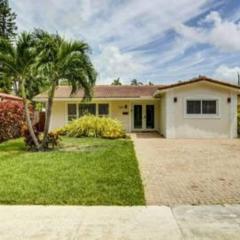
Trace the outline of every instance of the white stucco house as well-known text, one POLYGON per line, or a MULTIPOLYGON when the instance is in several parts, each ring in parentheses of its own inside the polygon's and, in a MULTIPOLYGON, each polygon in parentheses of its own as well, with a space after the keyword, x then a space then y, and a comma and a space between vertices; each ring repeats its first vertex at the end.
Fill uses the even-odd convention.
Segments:
MULTIPOLYGON (((200 77, 187 81, 169 85, 139 86, 113 86, 99 85, 95 86, 93 97, 91 102, 82 102, 83 95, 83 91, 79 90, 76 94, 71 95, 71 87, 67 86, 59 86, 55 92, 52 116, 50 126, 51 129, 62 127, 70 121, 80 117, 86 113, 115 118, 122 122, 127 132, 148 131, 157 131, 163 136, 167 138, 237 138, 237 115, 238 97, 240 93, 240 86, 235 85, 201 76, 200 77)), ((37 95, 34 100, 40 102, 47 102, 47 92, 37 95)))

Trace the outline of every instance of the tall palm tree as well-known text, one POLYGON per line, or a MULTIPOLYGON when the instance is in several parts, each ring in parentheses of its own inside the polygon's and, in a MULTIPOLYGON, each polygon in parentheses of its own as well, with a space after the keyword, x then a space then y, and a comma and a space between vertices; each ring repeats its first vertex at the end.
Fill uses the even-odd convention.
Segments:
POLYGON ((62 38, 56 34, 50 34, 44 31, 40 30, 35 30, 34 36, 37 42, 38 50, 39 54, 34 68, 38 70, 37 71, 41 76, 46 78, 50 86, 48 93, 48 98, 46 114, 46 118, 44 130, 44 134, 42 144, 43 148, 45 148, 47 143, 47 139, 52 111, 52 107, 55 90, 59 83, 63 80, 67 81, 72 87, 72 93, 75 93, 81 87, 84 91, 85 95, 85 99, 90 99, 92 95, 92 89, 95 84, 96 78, 96 72, 92 64, 88 55, 89 50, 89 46, 85 42, 79 41, 67 41, 62 38))
POLYGON ((120 78, 118 78, 114 80, 113 81, 111 85, 116 85, 117 86, 122 85, 121 80, 120 82, 120 78))
POLYGON ((18 38, 15 45, 9 40, 5 38, 0 38, 0 53, 1 75, 7 77, 12 80, 19 85, 19 87, 23 100, 25 112, 25 116, 28 128, 31 136, 37 149, 40 149, 40 144, 34 133, 29 109, 29 105, 26 94, 26 82, 29 78, 31 74, 31 66, 35 61, 37 53, 35 47, 35 43, 30 33, 23 32, 18 38))
POLYGON ((139 86, 144 84, 136 79, 134 79, 131 81, 131 85, 134 86, 139 86))

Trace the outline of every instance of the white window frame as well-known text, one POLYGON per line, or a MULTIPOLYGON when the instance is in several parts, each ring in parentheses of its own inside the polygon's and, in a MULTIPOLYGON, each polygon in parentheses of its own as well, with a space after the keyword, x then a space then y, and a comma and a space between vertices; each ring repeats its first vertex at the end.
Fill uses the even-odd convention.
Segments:
POLYGON ((97 107, 96 105, 97 109, 97 110, 96 113, 97 111, 97 116, 102 117, 109 117, 110 115, 110 104, 108 103, 97 103, 97 107), (99 111, 99 105, 108 105, 108 114, 100 114, 99 111))
POLYGON ((74 119, 77 119, 79 114, 78 113, 78 107, 76 103, 68 103, 66 107, 67 117, 67 122, 71 122, 69 120, 69 116, 73 116, 77 118, 74 119), (75 115, 69 114, 68 113, 68 105, 76 105, 76 114, 75 115))
POLYGON ((221 118, 221 107, 220 109, 221 103, 220 98, 212 97, 188 97, 184 99, 184 118, 189 119, 216 119, 221 118), (216 101, 217 113, 215 114, 206 114, 202 113, 202 102, 205 101, 216 101), (188 114, 187 111, 187 101, 190 101, 188 100, 193 101, 201 101, 201 113, 199 114, 188 114))
MULTIPOLYGON (((98 102, 100 103, 92 102, 86 102, 87 105, 88 104, 96 104, 96 116, 103 117, 103 116, 106 117, 111 117, 111 103, 105 102, 98 102), (108 115, 99 115, 99 104, 108 104, 108 111, 109 111, 108 115)), ((65 122, 66 124, 70 122, 69 120, 68 122, 68 105, 71 104, 75 104, 77 108, 77 120, 80 116, 79 115, 79 105, 81 104, 85 104, 86 103, 81 102, 66 102, 65 105, 65 122)))

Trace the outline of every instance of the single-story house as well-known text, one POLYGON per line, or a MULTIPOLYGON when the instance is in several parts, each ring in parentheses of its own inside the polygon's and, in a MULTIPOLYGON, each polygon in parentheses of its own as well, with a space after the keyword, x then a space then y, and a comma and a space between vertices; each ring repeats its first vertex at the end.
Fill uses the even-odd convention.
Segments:
MULTIPOLYGON (((57 87, 54 98, 53 109, 50 127, 52 129, 58 128, 63 126, 71 120, 78 118, 87 113, 94 114, 100 116, 108 116, 120 120, 123 124, 127 132, 148 131, 157 131, 166 138, 233 138, 237 137, 237 116, 238 96, 240 93, 240 86, 239 86, 201 76, 188 81, 168 85, 120 86, 113 86, 99 85, 95 86, 93 97, 91 102, 82 102, 84 92, 80 90, 75 94, 71 96, 71 87, 67 86, 61 86, 57 87)), ((35 96, 35 101, 43 102, 47 102, 47 92, 35 96)))

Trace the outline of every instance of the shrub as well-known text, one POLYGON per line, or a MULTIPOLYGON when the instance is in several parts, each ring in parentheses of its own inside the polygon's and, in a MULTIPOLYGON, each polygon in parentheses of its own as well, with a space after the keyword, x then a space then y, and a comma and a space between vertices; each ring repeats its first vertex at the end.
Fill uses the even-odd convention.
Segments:
MULTIPOLYGON (((22 135, 24 138, 25 145, 27 148, 27 149, 32 151, 36 150, 36 146, 35 145, 28 129, 27 126, 24 126, 22 129, 22 135)), ((34 128, 34 131, 35 135, 39 142, 40 142, 39 135, 40 134, 39 131, 36 130, 38 129, 34 128)))
POLYGON ((4 102, 0 102, 0 142, 10 139, 16 138, 21 136, 21 130, 24 124, 25 119, 24 118, 24 107, 22 103, 21 102, 5 101, 4 102))
POLYGON ((62 135, 66 135, 72 137, 100 137, 113 139, 126 137, 126 134, 122 125, 118 120, 110 119, 112 118, 102 117, 98 117, 90 115, 87 115, 71 122, 61 129, 58 130, 58 133, 62 135))
MULTIPOLYGON (((47 137, 46 150, 54 149, 56 147, 60 145, 60 140, 61 140, 58 132, 49 132, 47 137)), ((25 146, 26 146, 28 150, 33 151, 37 150, 35 145, 28 129, 25 125, 22 130, 22 134, 24 138, 25 146)), ((36 127, 34 127, 34 132, 37 139, 40 144, 41 144, 42 140, 40 136, 40 132, 38 131, 36 127)))
MULTIPOLYGON (((46 150, 54 149, 55 147, 60 145, 60 138, 59 133, 55 132, 50 132, 47 137, 46 150)), ((28 150, 35 151, 36 149, 36 147, 33 141, 29 131, 27 127, 25 128, 23 128, 23 133, 25 145, 26 146, 28 150)), ((40 137, 40 133, 35 127, 34 129, 35 135, 38 140, 39 143, 43 142, 42 141, 42 139, 40 137)))
POLYGON ((47 149, 53 149, 58 146, 60 145, 60 140, 61 142, 60 136, 58 132, 49 132, 47 138, 47 149))

